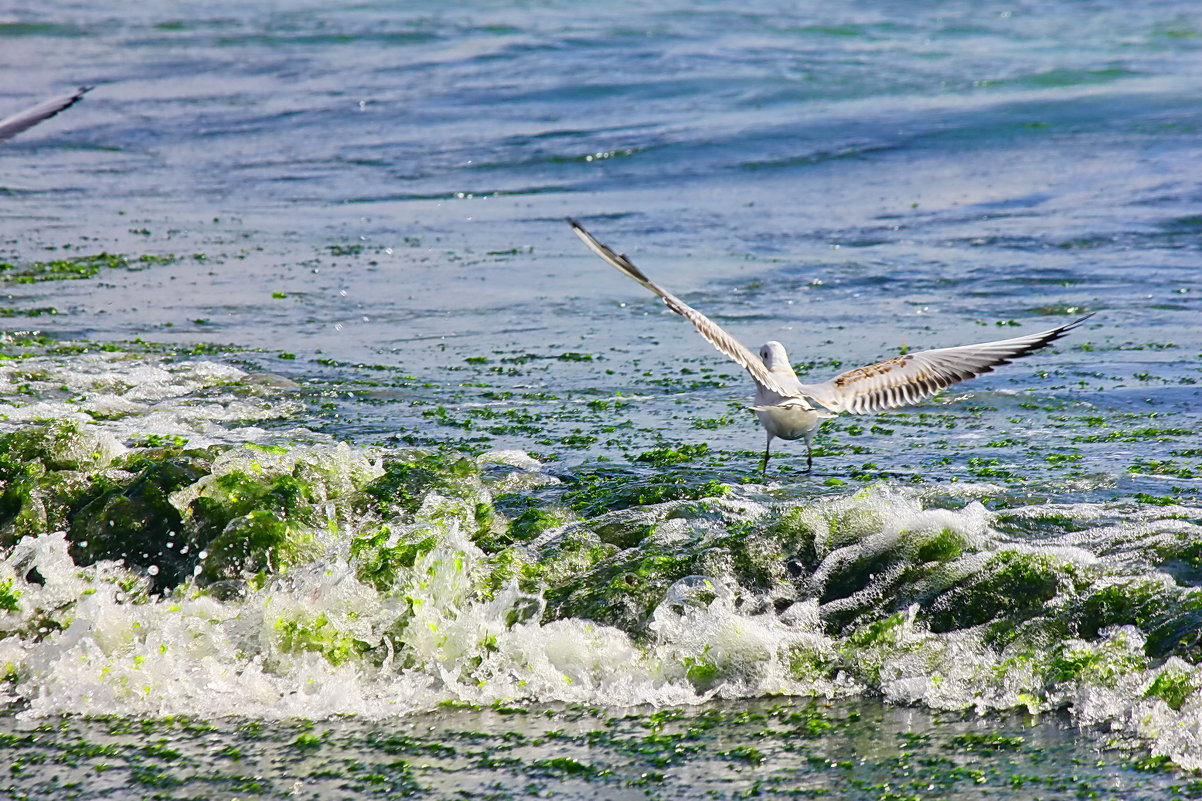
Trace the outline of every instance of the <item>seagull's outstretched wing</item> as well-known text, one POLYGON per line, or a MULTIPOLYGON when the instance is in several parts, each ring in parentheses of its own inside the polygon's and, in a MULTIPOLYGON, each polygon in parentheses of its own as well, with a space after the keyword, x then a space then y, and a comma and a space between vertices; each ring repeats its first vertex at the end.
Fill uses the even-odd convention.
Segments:
POLYGON ((85 86, 79 88, 73 92, 50 99, 0 121, 0 141, 6 140, 47 119, 68 108, 80 100, 92 87, 85 86))
POLYGON ((801 386, 805 395, 834 412, 870 413, 912 404, 958 382, 990 372, 996 367, 1036 351, 1059 339, 1091 317, 1092 313, 1062 326, 1034 334, 986 343, 924 351, 898 356, 880 363, 847 371, 821 384, 801 386))
POLYGON ((797 383, 787 383, 779 376, 775 375, 766 368, 762 360, 714 322, 650 280, 625 256, 617 253, 597 240, 574 219, 567 219, 575 232, 592 251, 620 271, 663 299, 669 309, 681 315, 691 322, 698 332, 717 349, 745 368, 758 383, 782 396, 799 397, 797 383))

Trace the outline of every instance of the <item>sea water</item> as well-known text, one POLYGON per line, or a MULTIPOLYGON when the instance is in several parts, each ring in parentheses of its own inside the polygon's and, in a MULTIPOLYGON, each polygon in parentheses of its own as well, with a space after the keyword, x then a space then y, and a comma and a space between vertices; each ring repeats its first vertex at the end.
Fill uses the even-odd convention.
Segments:
POLYGON ((1171 797, 1201 793, 1181 771, 1202 767, 1199 643, 1202 425, 1197 127, 1201 20, 1191 4, 945 3, 770 4, 580 5, 574 4, 48 4, 0 9, 0 115, 80 84, 97 87, 78 105, 0 149, 0 324, 0 647, 13 792, 195 796, 537 794, 658 796, 844 794, 856 797, 1171 797), (650 295, 586 252, 562 220, 568 214, 745 342, 783 341, 804 382, 909 351, 1015 336, 1099 313, 1056 345, 910 409, 826 422, 808 474, 799 447, 778 441, 766 476, 748 379, 650 295))

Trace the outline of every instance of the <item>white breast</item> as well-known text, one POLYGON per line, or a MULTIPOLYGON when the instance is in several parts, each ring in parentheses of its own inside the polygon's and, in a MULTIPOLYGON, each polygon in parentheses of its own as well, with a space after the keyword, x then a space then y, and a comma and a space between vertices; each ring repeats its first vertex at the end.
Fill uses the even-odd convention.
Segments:
POLYGON ((772 436, 787 440, 792 440, 804 437, 809 438, 818 428, 822 420, 836 416, 827 411, 809 408, 803 403, 786 403, 779 405, 758 405, 753 407, 763 427, 772 436))

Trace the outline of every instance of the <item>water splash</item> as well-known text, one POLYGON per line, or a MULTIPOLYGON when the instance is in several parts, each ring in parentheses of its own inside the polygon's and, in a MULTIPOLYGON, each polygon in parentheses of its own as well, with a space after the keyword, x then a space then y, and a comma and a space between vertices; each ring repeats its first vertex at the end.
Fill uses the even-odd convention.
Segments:
MULTIPOLYGON (((909 487, 886 481, 849 492, 774 499, 759 485, 734 486, 683 474, 659 486, 643 474, 613 471, 582 481, 513 450, 468 457, 454 452, 355 447, 314 436, 285 440, 249 426, 226 432, 221 415, 244 415, 247 374, 198 362, 117 367, 99 356, 72 367, 46 360, 33 380, 72 393, 88 387, 91 413, 47 422, 20 406, 3 435, 0 586, 0 660, 6 665, 5 698, 28 715, 85 714, 375 718, 430 709, 441 703, 561 702, 611 706, 700 704, 719 698, 880 695, 892 703, 977 712, 1067 710, 1078 723, 1142 743, 1184 766, 1202 765, 1202 745, 1193 734, 1202 704, 1196 629, 1199 509, 1131 502, 995 505, 999 487, 985 482, 909 487), (188 422, 197 437, 146 434, 155 419, 188 422), (112 418, 94 413, 119 396, 138 411, 112 418)), ((276 387, 263 390, 259 419, 287 414, 289 401, 276 387)), ((48 398, 48 409, 71 408, 67 398, 48 398)))

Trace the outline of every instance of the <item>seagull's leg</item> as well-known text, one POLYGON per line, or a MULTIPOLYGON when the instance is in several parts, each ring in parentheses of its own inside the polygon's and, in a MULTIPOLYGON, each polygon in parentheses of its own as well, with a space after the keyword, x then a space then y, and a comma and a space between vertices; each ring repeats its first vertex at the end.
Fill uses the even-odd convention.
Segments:
POLYGON ((804 439, 807 450, 807 473, 812 472, 812 448, 811 444, 812 440, 812 435, 807 435, 804 439))
POLYGON ((761 471, 764 477, 766 478, 766 474, 769 457, 770 444, 773 437, 770 432, 767 436, 761 471))

